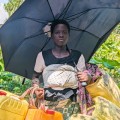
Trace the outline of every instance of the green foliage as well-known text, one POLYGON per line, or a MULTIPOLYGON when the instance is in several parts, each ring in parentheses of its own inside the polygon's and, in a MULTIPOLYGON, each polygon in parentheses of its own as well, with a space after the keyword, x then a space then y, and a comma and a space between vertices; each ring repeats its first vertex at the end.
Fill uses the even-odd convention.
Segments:
POLYGON ((113 32, 117 34, 120 34, 120 24, 118 24, 116 28, 115 28, 113 32))
POLYGON ((100 65, 98 66, 100 67, 108 72, 109 72, 110 75, 115 78, 119 80, 118 81, 119 83, 120 81, 119 77, 120 79, 120 34, 117 34, 120 32, 119 29, 116 29, 120 27, 120 25, 117 26, 117 27, 110 36, 107 40, 98 50, 94 55, 90 61, 92 63, 100 65))
POLYGON ((14 13, 23 2, 25 0, 9 0, 9 1, 6 5, 5 3, 5 8, 7 11, 10 17, 13 13, 14 13))
POLYGON ((13 73, 8 72, 4 71, 4 65, 2 55, 1 48, 0 50, 0 89, 2 89, 13 92, 13 93, 20 94, 24 92, 27 88, 29 88, 31 83, 30 80, 27 79, 25 82, 25 83, 23 86, 22 83, 23 77, 21 77, 13 73))
POLYGON ((19 94, 23 93, 26 89, 30 87, 30 80, 26 80, 24 85, 22 85, 22 80, 23 78, 12 73, 8 72, 0 72, 0 89, 2 89, 13 92, 14 93, 19 94))

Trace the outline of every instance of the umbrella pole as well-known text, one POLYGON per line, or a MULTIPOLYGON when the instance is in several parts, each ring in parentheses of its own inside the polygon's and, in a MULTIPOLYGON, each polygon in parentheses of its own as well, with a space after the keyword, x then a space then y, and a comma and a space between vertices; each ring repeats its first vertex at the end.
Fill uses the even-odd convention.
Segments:
MULTIPOLYGON (((78 84, 79 88, 79 95, 81 103, 80 105, 81 113, 86 115, 87 113, 87 104, 86 95, 86 91, 85 86, 88 84, 86 82, 82 82, 82 84, 79 80, 78 84)), ((76 65, 76 67, 77 67, 77 66, 76 65)), ((78 69, 77 70, 78 72, 78 69)))
MULTIPOLYGON (((80 104, 81 112, 81 113, 86 115, 87 113, 87 107, 86 94, 85 86, 83 86, 82 89, 82 94, 83 92, 81 99, 82 97, 81 102, 81 106, 80 104)), ((79 87, 79 89, 80 89, 80 88, 79 87)))
MULTIPOLYGON (((86 115, 87 114, 87 101, 86 101, 86 90, 85 90, 85 87, 87 84, 86 82, 78 82, 78 86, 79 86, 79 93, 80 93, 80 96, 79 96, 81 101, 80 108, 81 108, 81 113, 86 115)), ((77 72, 80 72, 80 70, 77 67, 76 63, 73 61, 74 64, 77 71, 77 72)), ((70 50, 66 44, 66 47, 70 55, 70 50)), ((82 71, 81 72, 82 72, 82 71)))

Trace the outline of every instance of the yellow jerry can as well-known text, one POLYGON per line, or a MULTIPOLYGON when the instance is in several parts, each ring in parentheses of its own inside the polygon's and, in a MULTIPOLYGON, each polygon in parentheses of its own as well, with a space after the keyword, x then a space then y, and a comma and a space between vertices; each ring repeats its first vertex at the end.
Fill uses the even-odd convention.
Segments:
POLYGON ((9 93, 5 94, 7 95, 0 95, 0 120, 24 120, 26 116, 28 109, 29 104, 28 103, 26 100, 20 100, 16 95, 9 93))

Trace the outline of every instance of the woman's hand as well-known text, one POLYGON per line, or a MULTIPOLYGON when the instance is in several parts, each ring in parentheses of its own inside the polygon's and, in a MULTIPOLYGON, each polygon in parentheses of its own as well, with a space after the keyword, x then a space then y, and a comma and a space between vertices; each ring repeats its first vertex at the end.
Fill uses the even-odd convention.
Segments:
POLYGON ((34 78, 33 80, 32 78, 32 84, 33 90, 35 88, 34 94, 35 94, 37 99, 43 99, 44 97, 44 89, 39 87, 39 85, 40 83, 38 78, 34 78))
POLYGON ((87 70, 86 70, 82 72, 77 72, 77 77, 80 82, 87 82, 87 84, 89 84, 92 78, 90 74, 89 74, 87 70))
POLYGON ((31 86, 35 87, 37 84, 39 87, 40 83, 38 78, 36 78, 32 79, 32 81, 31 86))
POLYGON ((44 89, 42 88, 37 88, 35 91, 36 98, 40 99, 44 99, 44 89))

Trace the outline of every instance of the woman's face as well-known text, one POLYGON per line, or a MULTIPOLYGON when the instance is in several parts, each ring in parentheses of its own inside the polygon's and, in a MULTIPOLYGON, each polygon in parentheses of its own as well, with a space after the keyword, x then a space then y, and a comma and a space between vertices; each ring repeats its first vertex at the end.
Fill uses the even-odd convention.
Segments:
POLYGON ((67 26, 63 24, 59 24, 55 26, 52 36, 52 38, 55 44, 56 45, 60 47, 65 46, 67 44, 69 36, 69 34, 67 26))

